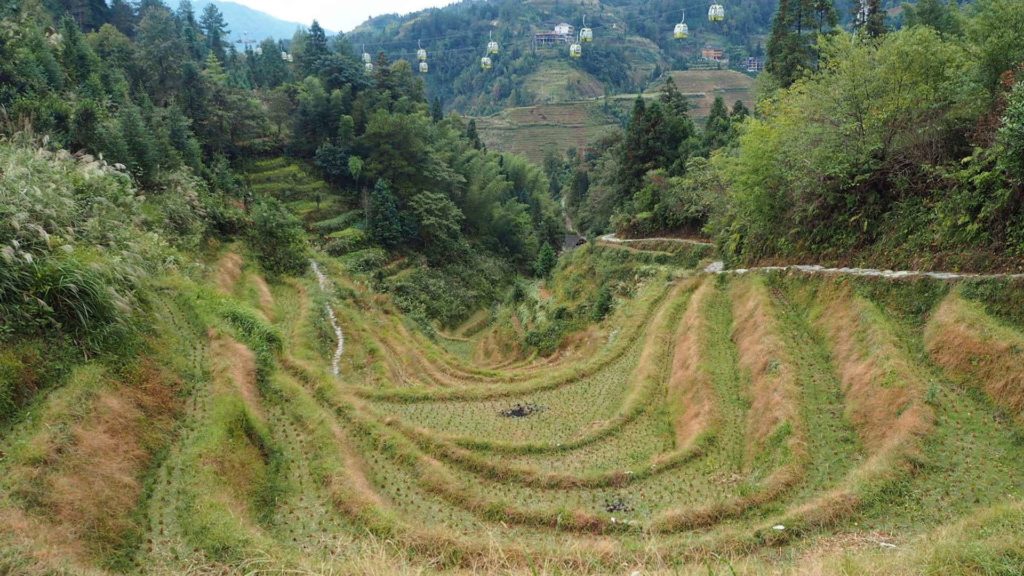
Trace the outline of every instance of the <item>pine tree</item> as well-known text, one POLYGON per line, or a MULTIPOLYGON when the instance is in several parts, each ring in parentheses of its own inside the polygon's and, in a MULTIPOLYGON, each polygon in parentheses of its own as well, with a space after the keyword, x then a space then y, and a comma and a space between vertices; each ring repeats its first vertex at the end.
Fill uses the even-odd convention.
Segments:
POLYGON ((689 103, 685 96, 679 91, 672 76, 670 74, 662 90, 661 101, 663 105, 677 115, 686 115, 689 109, 689 103))
POLYGON ((318 74, 325 58, 330 54, 325 31, 319 24, 317 20, 314 20, 309 30, 301 57, 301 63, 303 71, 307 75, 318 74))
POLYGON ((881 4, 881 0, 859 0, 854 6, 854 27, 860 32, 870 38, 877 38, 882 36, 887 32, 887 28, 885 24, 885 12, 882 8, 881 4))
POLYGON ((749 116, 750 112, 749 110, 741 100, 737 100, 734 105, 730 114, 733 121, 739 121, 749 116))
POLYGON ((180 25, 182 37, 188 49, 189 56, 196 61, 201 61, 205 58, 208 48, 204 43, 200 26, 197 20, 193 6, 190 0, 181 0, 176 15, 180 25))
POLYGON ((731 128, 729 113, 721 96, 715 99, 709 115, 706 121, 703 137, 704 145, 705 150, 709 153, 728 144, 731 128))
POLYGON ((431 108, 431 114, 432 120, 436 123, 441 121, 444 117, 442 103, 442 102, 439 96, 433 100, 431 108))
POLYGON ((207 40, 207 44, 210 49, 222 62, 226 60, 226 54, 225 49, 229 43, 226 40, 229 33, 228 27, 223 15, 217 7, 213 4, 208 4, 204 9, 200 20, 200 24, 205 34, 207 40))
POLYGON ((482 149, 483 145, 479 136, 475 119, 471 119, 468 124, 466 136, 474 148, 478 150, 482 149))
POLYGON ((368 225, 369 235, 372 241, 386 248, 392 248, 398 245, 402 239, 402 225, 395 196, 393 195, 387 182, 379 179, 370 196, 368 215, 368 225))
POLYGON ((779 7, 773 20, 767 46, 767 55, 766 70, 784 87, 790 86, 801 74, 804 69, 814 68, 815 62, 814 44, 818 35, 826 33, 837 25, 837 18, 832 0, 780 0, 779 7))
POLYGON ((119 30, 122 33, 129 37, 134 37, 137 21, 136 14, 131 4, 125 0, 111 0, 109 18, 109 23, 119 30))
POLYGON ((919 0, 913 5, 905 5, 904 10, 906 27, 910 27, 919 25, 928 26, 944 34, 956 34, 960 31, 956 16, 959 9, 956 0, 919 0))
POLYGON ((544 243, 538 253, 534 266, 535 272, 538 277, 543 278, 548 278, 557 264, 557 256, 552 246, 548 243, 544 243))

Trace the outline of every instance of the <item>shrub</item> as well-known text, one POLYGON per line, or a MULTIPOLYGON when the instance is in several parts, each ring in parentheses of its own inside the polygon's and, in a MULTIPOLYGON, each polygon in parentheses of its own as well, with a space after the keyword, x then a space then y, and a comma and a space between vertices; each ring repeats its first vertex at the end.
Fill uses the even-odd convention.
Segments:
POLYGON ((300 275, 307 269, 310 252, 307 239, 300 221, 293 215, 276 199, 268 198, 256 203, 252 211, 252 224, 249 231, 249 242, 263 267, 271 274, 280 275, 285 274, 300 275))

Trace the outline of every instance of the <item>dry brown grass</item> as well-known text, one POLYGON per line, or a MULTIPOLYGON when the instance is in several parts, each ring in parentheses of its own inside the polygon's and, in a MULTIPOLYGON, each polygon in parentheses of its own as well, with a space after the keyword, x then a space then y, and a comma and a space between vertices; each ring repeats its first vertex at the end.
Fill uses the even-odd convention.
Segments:
POLYGON ((930 431, 934 415, 923 399, 926 383, 875 306, 856 296, 846 287, 826 299, 824 313, 817 322, 832 344, 833 358, 837 366, 850 420, 858 431, 869 453, 877 455, 896 450, 912 453, 917 451, 918 440, 930 431))
POLYGON ((933 426, 934 414, 924 401, 925 382, 880 311, 871 303, 855 295, 846 284, 819 294, 822 309, 816 323, 830 342, 846 405, 846 413, 862 440, 867 458, 837 487, 793 508, 789 513, 791 519, 813 526, 831 525, 854 513, 862 503, 861 492, 870 486, 912 471, 912 460, 920 455, 921 443, 933 426))
POLYGON ((241 276, 242 270, 243 260, 241 256, 234 252, 228 252, 219 260, 214 271, 214 275, 213 279, 215 284, 220 291, 225 294, 232 294, 237 283, 241 276))
POLYGON ((747 434, 747 459, 748 463, 760 451, 771 434, 784 424, 789 423, 794 429, 790 444, 795 451, 802 451, 804 447, 803 431, 798 414, 800 395, 792 362, 786 350, 786 345, 778 331, 767 289, 757 279, 747 278, 737 283, 733 303, 734 328, 733 339, 737 344, 740 368, 751 377, 751 407, 749 411, 747 434))
POLYGON ((250 279, 255 290, 260 309, 268 320, 274 321, 275 317, 275 301, 266 280, 260 274, 251 274, 250 279))
POLYGON ((956 378, 970 385, 980 387, 997 404, 1009 412, 1019 422, 1024 423, 1024 335, 1009 328, 1000 325, 987 315, 981 307, 954 294, 945 299, 926 326, 924 334, 926 348, 934 361, 956 378))
POLYGON ((212 360, 213 377, 215 382, 227 383, 238 390, 245 404, 254 415, 262 415, 262 409, 260 403, 259 393, 256 383, 256 361, 254 353, 243 344, 221 333, 211 330, 208 334, 210 342, 210 353, 212 360))
POLYGON ((2 532, 32 545, 33 557, 44 564, 61 559, 81 562, 104 556, 123 544, 124 538, 136 525, 134 514, 142 495, 142 480, 155 452, 169 436, 181 405, 175 393, 179 383, 148 362, 132 372, 125 381, 114 383, 94 396, 81 420, 71 423, 67 440, 58 442, 48 434, 41 434, 51 439, 37 446, 46 449, 38 464, 18 466, 10 473, 33 485, 23 487, 37 494, 39 509, 30 511, 10 508, 0 511, 2 532))
POLYGON ((691 297, 689 305, 680 322, 668 385, 668 401, 674 415, 673 423, 676 437, 676 448, 690 446, 701 433, 709 428, 716 417, 713 394, 713 387, 709 376, 701 367, 701 334, 707 330, 704 315, 706 302, 713 289, 711 282, 703 282, 691 297))

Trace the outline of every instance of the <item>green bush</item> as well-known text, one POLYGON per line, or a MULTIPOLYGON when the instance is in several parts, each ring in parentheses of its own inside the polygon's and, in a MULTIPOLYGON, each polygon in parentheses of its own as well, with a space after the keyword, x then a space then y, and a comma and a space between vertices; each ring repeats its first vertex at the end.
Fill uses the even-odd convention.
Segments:
POLYGON ((252 211, 252 222, 248 234, 249 242, 264 269, 274 275, 300 275, 307 269, 310 253, 307 238, 300 221, 278 201, 272 198, 267 198, 257 202, 252 211))

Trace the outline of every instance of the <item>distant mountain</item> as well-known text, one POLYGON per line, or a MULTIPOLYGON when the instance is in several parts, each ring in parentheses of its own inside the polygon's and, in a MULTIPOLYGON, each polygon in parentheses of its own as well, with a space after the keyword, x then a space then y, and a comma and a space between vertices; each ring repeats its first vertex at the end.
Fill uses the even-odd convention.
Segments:
POLYGON ((291 39, 297 29, 301 27, 308 27, 311 23, 300 23, 284 21, 263 12, 232 2, 220 0, 196 2, 198 14, 208 4, 214 4, 223 13, 230 30, 230 38, 232 42, 247 36, 249 40, 260 41, 268 38, 279 39, 291 39))

